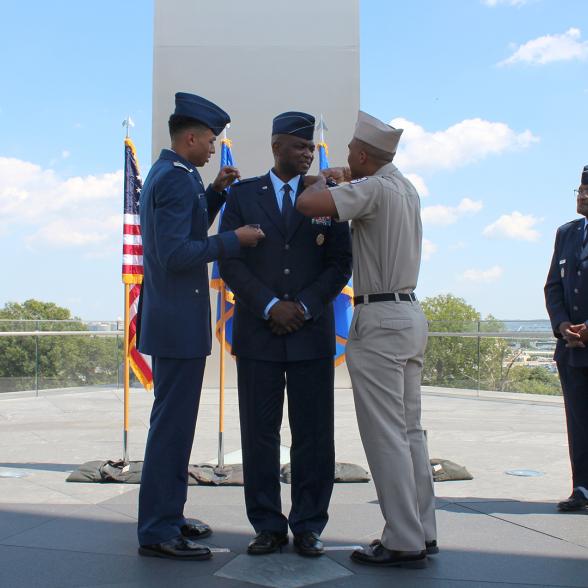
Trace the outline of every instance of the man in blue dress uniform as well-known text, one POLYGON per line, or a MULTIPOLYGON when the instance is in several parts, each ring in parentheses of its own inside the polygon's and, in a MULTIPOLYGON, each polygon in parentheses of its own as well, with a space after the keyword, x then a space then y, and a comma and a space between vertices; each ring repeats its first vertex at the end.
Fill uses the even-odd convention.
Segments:
POLYGON ((152 356, 155 389, 141 482, 138 527, 139 551, 140 555, 181 559, 207 559, 212 556, 209 549, 192 541, 212 533, 208 524, 184 519, 183 509, 187 496, 187 471, 193 440, 206 358, 211 353, 211 330, 207 262, 238 254, 242 246, 255 246, 263 234, 258 228, 242 227, 222 235, 207 237, 207 231, 225 200, 225 190, 239 175, 237 168, 225 166, 207 190, 196 168, 205 165, 214 150, 215 138, 231 120, 221 108, 201 97, 185 93, 176 93, 176 110, 169 120, 171 150, 164 149, 148 174, 140 198, 140 212, 143 246, 144 278, 139 305, 138 350, 152 356))
POLYGON ((588 506, 588 326, 588 220, 588 166, 584 166, 580 186, 577 192, 577 212, 584 217, 570 222, 557 229, 554 252, 545 288, 546 304, 554 333, 558 339, 554 357, 556 361, 562 387, 565 406, 569 449, 572 472, 572 492, 569 498, 558 503, 558 509, 565 512, 582 510, 588 506))
POLYGON ((266 175, 242 181, 231 188, 220 230, 222 235, 244 224, 259 224, 266 237, 258 247, 225 257, 219 263, 220 274, 236 296, 233 329, 233 352, 237 358, 239 402, 247 514, 257 534, 248 547, 249 554, 269 554, 288 542, 288 524, 293 532, 295 549, 303 555, 316 556, 324 553, 320 535, 329 518, 327 512, 334 480, 334 369, 335 339, 333 301, 348 281, 351 273, 350 235, 347 223, 335 223, 329 217, 306 219, 295 208, 295 198, 303 189, 303 179, 313 160, 315 118, 305 112, 286 112, 274 118, 272 134, 274 168, 266 175), (292 505, 288 518, 282 514, 280 494, 280 435, 285 385, 287 389, 291 433, 292 505))

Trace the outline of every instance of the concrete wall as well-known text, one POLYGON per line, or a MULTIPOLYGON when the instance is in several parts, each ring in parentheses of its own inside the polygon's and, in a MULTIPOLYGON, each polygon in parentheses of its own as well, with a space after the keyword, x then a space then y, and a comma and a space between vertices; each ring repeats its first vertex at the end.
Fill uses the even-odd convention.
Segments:
MULTIPOLYGON (((156 159, 161 148, 168 146, 167 120, 174 107, 174 95, 177 90, 197 93, 217 103, 229 113, 233 121, 229 133, 236 162, 244 177, 266 173, 272 164, 270 141, 272 117, 286 110, 308 111, 318 117, 322 113, 329 128, 327 135, 331 164, 343 163, 359 106, 359 0, 298 0, 294 2, 270 0, 155 0, 152 158, 156 159)), ((207 367, 205 386, 216 386, 218 381, 218 347, 207 367)), ((217 156, 201 171, 206 181, 213 178, 220 165, 217 156)), ((347 370, 340 366, 337 370, 337 385, 346 388, 349 384, 347 370)), ((235 386, 234 363, 228 359, 227 386, 235 386)))

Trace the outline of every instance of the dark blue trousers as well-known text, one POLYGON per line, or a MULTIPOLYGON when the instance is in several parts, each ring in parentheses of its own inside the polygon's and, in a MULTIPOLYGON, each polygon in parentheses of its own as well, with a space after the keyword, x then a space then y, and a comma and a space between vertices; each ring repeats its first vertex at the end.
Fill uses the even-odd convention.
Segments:
POLYGON ((569 449, 572 471, 573 487, 582 486, 588 490, 588 367, 573 367, 566 362, 558 361, 557 365, 562 386, 565 407, 569 449))
POLYGON ((294 534, 310 531, 321 533, 328 520, 328 507, 333 488, 335 460, 334 443, 334 368, 332 358, 295 362, 271 362, 237 358, 239 402, 246 503, 248 517, 256 532, 267 531, 286 533, 289 525, 294 534), (289 422, 292 435, 291 457, 292 479, 291 492, 292 506, 288 519, 282 514, 279 473, 280 469, 280 430, 282 419, 285 385, 287 389, 289 422))
POLYGON ((153 357, 154 399, 150 421, 150 427, 146 446, 139 497, 138 538, 141 545, 160 543, 181 535, 181 527, 185 522, 183 510, 187 498, 188 468, 193 442, 206 358, 178 359, 153 357))

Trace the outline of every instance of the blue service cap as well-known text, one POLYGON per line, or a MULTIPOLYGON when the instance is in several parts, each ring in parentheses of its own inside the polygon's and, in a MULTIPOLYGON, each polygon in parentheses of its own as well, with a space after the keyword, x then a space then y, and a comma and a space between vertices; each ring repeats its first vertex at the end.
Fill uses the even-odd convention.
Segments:
POLYGON ((313 140, 315 125, 315 117, 309 114, 301 112, 289 111, 276 116, 273 120, 272 135, 279 134, 287 134, 296 136, 308 140, 313 140))
POLYGON ((196 120, 209 127, 215 135, 219 135, 230 121, 229 115, 223 110, 215 104, 204 98, 193 94, 178 91, 175 95, 175 109, 174 114, 188 117, 196 120))
POLYGON ((585 166, 584 166, 581 178, 581 184, 584 185, 588 185, 588 165, 587 165, 585 166))

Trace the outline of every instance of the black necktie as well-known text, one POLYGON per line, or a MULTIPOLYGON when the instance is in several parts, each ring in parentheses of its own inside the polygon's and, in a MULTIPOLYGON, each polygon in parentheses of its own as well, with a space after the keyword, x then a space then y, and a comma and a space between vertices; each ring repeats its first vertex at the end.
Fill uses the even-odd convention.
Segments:
POLYGON ((290 195, 291 189, 290 184, 284 184, 283 189, 282 187, 284 193, 282 203, 282 217, 286 226, 288 226, 289 220, 291 214, 292 208, 292 203, 290 195))

